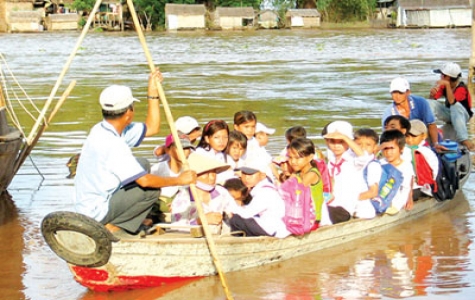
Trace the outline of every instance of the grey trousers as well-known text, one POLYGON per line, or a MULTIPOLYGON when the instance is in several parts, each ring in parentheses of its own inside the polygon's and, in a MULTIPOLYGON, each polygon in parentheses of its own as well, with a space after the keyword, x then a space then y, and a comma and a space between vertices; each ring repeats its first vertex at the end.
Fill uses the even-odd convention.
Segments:
MULTIPOLYGON (((160 194, 160 189, 144 189, 134 182, 121 188, 113 194, 109 202, 109 210, 105 218, 100 222, 104 224, 110 223, 123 229, 133 233, 136 233, 143 221, 151 210, 153 205, 156 203, 160 194)), ((150 164, 147 159, 137 158, 137 159, 144 169, 150 172, 150 164)))

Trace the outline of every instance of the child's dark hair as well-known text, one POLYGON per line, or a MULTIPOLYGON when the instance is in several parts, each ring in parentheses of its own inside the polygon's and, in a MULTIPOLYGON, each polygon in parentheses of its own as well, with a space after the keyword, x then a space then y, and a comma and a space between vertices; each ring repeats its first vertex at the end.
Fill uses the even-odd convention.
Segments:
POLYGON ((229 130, 228 126, 226 122, 222 120, 214 120, 210 121, 204 126, 202 135, 198 145, 198 147, 210 150, 210 146, 208 142, 207 143, 205 137, 210 137, 217 132, 224 129, 229 135, 229 130))
POLYGON ((240 178, 232 178, 227 180, 226 180, 223 186, 228 190, 232 190, 241 192, 243 205, 244 204, 245 205, 249 204, 252 199, 252 197, 249 192, 249 190, 244 184, 241 180, 240 178))
POLYGON ((306 138, 307 133, 306 132, 305 128, 301 126, 296 126, 288 128, 285 132, 285 136, 286 140, 290 143, 293 139, 298 138, 306 138))
POLYGON ((380 144, 387 142, 395 141, 402 153, 406 143, 405 140, 405 135, 401 132, 399 130, 391 129, 393 130, 388 130, 383 132, 380 137, 380 144))
POLYGON ((242 111, 236 112, 234 115, 234 125, 240 126, 239 125, 252 121, 256 121, 257 123, 257 118, 255 114, 253 112, 244 110, 242 111))
POLYGON ((230 147, 230 145, 231 145, 236 142, 244 149, 247 149, 247 138, 242 132, 235 130, 234 130, 230 132, 229 133, 228 145, 226 149, 226 152, 227 154, 230 147))
MULTIPOLYGON (((409 132, 411 128, 411 125, 409 120, 403 116, 401 115, 391 115, 384 120, 384 127, 386 127, 389 123, 390 121, 394 120, 398 120, 401 127, 401 128, 406 129, 406 132, 409 132)), ((384 131, 384 128, 383 129, 384 131)))
MULTIPOLYGON (((315 146, 313 142, 309 139, 305 138, 294 138, 286 148, 295 150, 298 153, 299 157, 306 157, 310 155, 314 156, 315 154, 315 146)), ((317 166, 314 160, 312 159, 310 163, 311 163, 312 167, 317 167, 317 166)))
POLYGON ((375 143, 376 145, 379 144, 379 135, 373 129, 369 128, 361 128, 354 133, 354 139, 356 140, 362 137, 364 137, 372 139, 375 143))

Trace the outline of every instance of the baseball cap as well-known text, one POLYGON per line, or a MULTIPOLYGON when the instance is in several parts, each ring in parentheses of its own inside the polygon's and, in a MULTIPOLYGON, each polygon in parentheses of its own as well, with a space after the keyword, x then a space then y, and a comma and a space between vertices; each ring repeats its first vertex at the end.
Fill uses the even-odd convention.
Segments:
POLYGON ((209 157, 195 152, 192 152, 188 158, 188 162, 191 170, 195 171, 198 175, 207 172, 214 170, 218 173, 225 171, 231 167, 228 165, 215 159, 209 157))
POLYGON ((193 130, 201 128, 198 123, 195 119, 189 116, 184 116, 179 118, 178 118, 175 123, 176 129, 181 132, 185 134, 190 134, 193 130))
POLYGON ((397 91, 403 93, 404 93, 408 90, 410 90, 410 85, 408 81, 405 78, 401 77, 397 77, 391 81, 390 88, 390 93, 397 91))
POLYGON ((121 110, 126 108, 134 102, 140 102, 139 100, 133 97, 131 89, 129 87, 120 85, 113 85, 106 88, 101 92, 99 101, 101 106, 103 110, 110 111, 114 111, 121 110))
POLYGON ((414 136, 418 136, 422 134, 427 134, 427 128, 425 124, 420 120, 416 119, 410 121, 411 126, 409 132, 410 135, 414 136))
POLYGON ((265 159, 250 159, 252 160, 247 160, 245 161, 243 166, 235 170, 240 171, 245 174, 250 175, 254 174, 258 172, 266 173, 269 167, 265 159))
POLYGON ((441 69, 437 69, 433 71, 436 73, 443 74, 448 76, 452 78, 456 78, 461 77, 461 69, 459 65, 455 63, 451 62, 444 64, 441 69))
MULTIPOLYGON (((193 146, 188 138, 180 137, 180 141, 182 146, 182 148, 190 148, 195 149, 195 147, 193 146)), ((166 137, 165 141, 165 145, 167 148, 171 146, 174 142, 174 139, 172 134, 170 134, 166 137)))
POLYGON ((335 121, 328 124, 327 129, 327 134, 331 133, 338 132, 346 136, 351 139, 353 139, 353 127, 349 122, 343 121, 335 121))
POLYGON ((256 123, 255 133, 262 132, 266 133, 267 134, 271 135, 275 133, 275 129, 266 127, 265 125, 259 122, 256 123))

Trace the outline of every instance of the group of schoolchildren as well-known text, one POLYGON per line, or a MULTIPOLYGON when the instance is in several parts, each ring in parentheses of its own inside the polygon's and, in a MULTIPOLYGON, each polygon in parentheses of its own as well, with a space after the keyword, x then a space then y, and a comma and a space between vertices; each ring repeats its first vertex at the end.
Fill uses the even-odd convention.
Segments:
MULTIPOLYGON (((352 125, 345 121, 333 121, 326 125, 322 132, 328 151, 326 158, 306 135, 305 127, 297 126, 287 129, 285 133, 287 145, 278 156, 273 158, 265 148, 269 138, 276 131, 258 122, 255 114, 249 111, 240 111, 234 114, 233 131, 224 120, 212 120, 201 127, 195 119, 189 116, 178 118, 175 125, 190 168, 197 173, 196 194, 192 194, 188 186, 162 188, 158 215, 150 215, 154 222, 170 222, 178 226, 201 225, 194 197, 200 197, 205 215, 213 233, 240 232, 247 236, 271 236, 282 238, 291 234, 284 220, 286 212, 285 198, 279 189, 286 180, 296 178, 309 189, 315 220, 311 230, 322 226, 340 223, 355 218, 370 219, 383 212, 374 209, 380 200, 381 184, 385 164, 390 164, 402 174, 402 180, 384 213, 392 215, 403 209, 411 209, 414 203, 422 194, 431 195, 438 169, 438 158, 425 142, 428 134, 426 125, 420 120, 409 120, 399 115, 389 116, 384 123, 384 131, 380 136, 371 128, 364 128, 354 131, 352 125), (418 173, 429 174, 430 179, 423 182, 418 180, 418 173), (169 213, 170 218, 164 218, 164 213, 169 213)), ((173 137, 168 135, 165 144, 154 149, 154 153, 158 161, 152 168, 151 173, 160 176, 177 176, 183 169, 184 162, 180 160, 173 137)))

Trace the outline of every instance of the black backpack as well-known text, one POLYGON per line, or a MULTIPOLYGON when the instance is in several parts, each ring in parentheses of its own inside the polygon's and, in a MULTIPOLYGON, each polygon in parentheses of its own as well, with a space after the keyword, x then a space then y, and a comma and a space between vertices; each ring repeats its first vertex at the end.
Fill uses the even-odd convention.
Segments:
POLYGON ((439 170, 436 179, 437 188, 437 192, 433 192, 433 196, 437 201, 441 201, 453 199, 457 190, 459 189, 459 178, 457 170, 456 161, 450 161, 446 159, 444 154, 437 153, 438 158, 439 162, 439 170))

